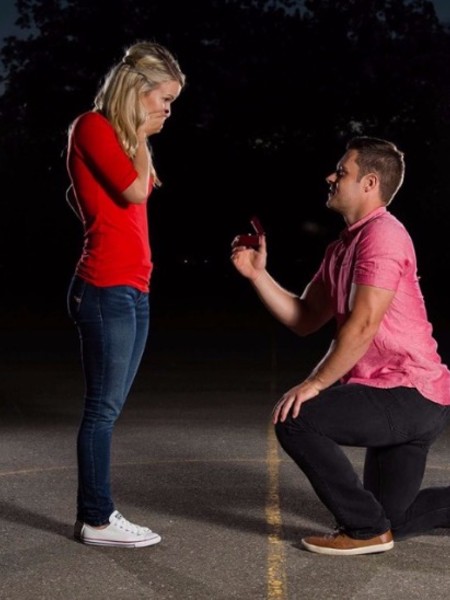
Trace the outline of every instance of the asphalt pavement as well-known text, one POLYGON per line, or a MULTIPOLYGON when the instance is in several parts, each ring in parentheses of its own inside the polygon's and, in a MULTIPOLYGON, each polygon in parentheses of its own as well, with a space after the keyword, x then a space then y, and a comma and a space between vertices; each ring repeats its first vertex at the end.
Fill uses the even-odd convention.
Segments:
MULTIPOLYGON (((146 354, 134 386, 114 433, 112 476, 116 507, 131 521, 148 526, 163 536, 160 545, 139 549, 95 548, 76 543, 72 537, 75 508, 76 478, 75 438, 81 411, 83 388, 76 333, 65 316, 14 312, 2 320, 0 430, 0 600, 317 600, 448 600, 450 594, 450 531, 443 530, 397 543, 391 552, 350 558, 313 555, 300 547, 301 536, 331 530, 333 518, 319 502, 306 479, 277 446, 270 423, 270 410, 283 391, 304 376, 325 347, 325 337, 306 342, 283 332, 258 308, 238 319, 235 311, 193 305, 184 311, 156 310, 146 354)), ((443 434, 431 452, 424 485, 450 485, 450 429, 443 434)), ((362 450, 348 448, 348 452, 358 469, 362 468, 362 450)))

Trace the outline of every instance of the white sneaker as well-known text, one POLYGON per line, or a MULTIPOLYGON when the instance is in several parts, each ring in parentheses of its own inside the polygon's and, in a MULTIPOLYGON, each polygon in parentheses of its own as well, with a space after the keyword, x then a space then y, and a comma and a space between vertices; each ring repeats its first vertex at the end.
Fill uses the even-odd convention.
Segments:
POLYGON ((102 529, 92 527, 79 521, 75 522, 74 533, 75 539, 85 544, 106 546, 125 547, 129 548, 150 546, 160 542, 161 538, 157 533, 153 532, 148 528, 139 526, 128 521, 116 510, 109 516, 110 525, 102 529))

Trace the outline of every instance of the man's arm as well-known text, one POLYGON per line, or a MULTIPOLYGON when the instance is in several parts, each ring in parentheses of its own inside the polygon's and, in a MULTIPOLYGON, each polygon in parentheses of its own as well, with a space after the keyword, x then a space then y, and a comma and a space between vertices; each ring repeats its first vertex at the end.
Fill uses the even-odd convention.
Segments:
POLYGON ((238 271, 249 280, 264 305, 272 315, 284 325, 300 336, 304 336, 316 331, 332 318, 333 312, 330 298, 323 284, 316 280, 307 286, 301 297, 290 292, 280 286, 266 270, 267 254, 265 235, 261 235, 258 250, 233 246, 231 260, 238 271))
POLYGON ((310 377, 321 385, 321 389, 325 389, 337 381, 352 369, 367 351, 377 332, 384 316, 395 294, 394 291, 363 285, 353 285, 350 299, 351 311, 347 320, 340 329, 328 353, 314 371, 310 377))
POLYGON ((302 403, 316 396, 321 391, 329 387, 351 370, 367 351, 377 332, 381 322, 395 294, 394 291, 363 285, 353 285, 350 299, 351 311, 346 321, 340 329, 328 352, 305 381, 286 392, 275 407, 273 414, 274 423, 285 420, 291 410, 294 418, 298 415, 302 403))
POLYGON ((264 305, 275 318, 299 336, 305 336, 318 330, 333 317, 333 313, 330 299, 323 284, 317 281, 311 282, 300 297, 284 289, 264 270, 261 274, 252 284, 264 305))

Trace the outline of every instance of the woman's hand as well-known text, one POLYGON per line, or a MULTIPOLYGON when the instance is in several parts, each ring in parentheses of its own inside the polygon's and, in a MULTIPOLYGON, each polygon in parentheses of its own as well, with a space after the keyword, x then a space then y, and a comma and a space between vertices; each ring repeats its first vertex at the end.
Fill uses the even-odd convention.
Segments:
POLYGON ((169 112, 165 110, 160 110, 152 112, 147 112, 145 115, 145 120, 143 124, 138 128, 137 133, 139 142, 146 142, 147 138, 156 133, 160 132, 165 122, 169 115, 169 112))

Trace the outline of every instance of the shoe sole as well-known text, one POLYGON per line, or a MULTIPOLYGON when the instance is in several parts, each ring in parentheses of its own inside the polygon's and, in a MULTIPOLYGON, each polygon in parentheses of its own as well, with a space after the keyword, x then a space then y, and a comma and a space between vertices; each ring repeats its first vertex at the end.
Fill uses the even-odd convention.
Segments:
POLYGON ((393 541, 382 544, 348 549, 339 549, 328 547, 317 546, 309 543, 303 540, 301 540, 302 545, 311 552, 329 555, 339 555, 343 556, 348 555, 360 555, 377 553, 381 553, 390 550, 395 546, 393 541))
POLYGON ((161 542, 161 536, 155 536, 154 538, 136 542, 129 542, 88 539, 82 537, 78 537, 74 536, 75 540, 86 545, 101 546, 105 546, 127 548, 137 548, 150 546, 161 542))

